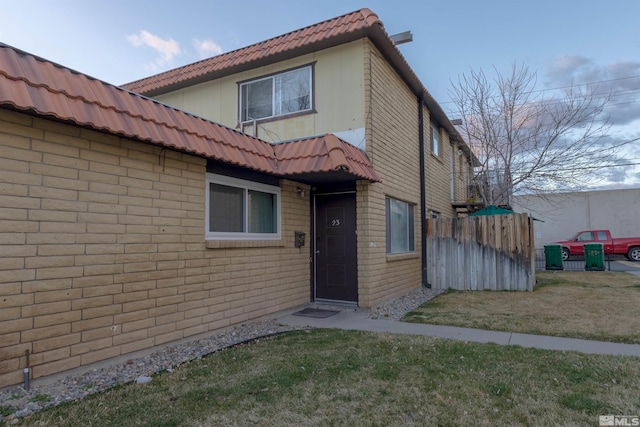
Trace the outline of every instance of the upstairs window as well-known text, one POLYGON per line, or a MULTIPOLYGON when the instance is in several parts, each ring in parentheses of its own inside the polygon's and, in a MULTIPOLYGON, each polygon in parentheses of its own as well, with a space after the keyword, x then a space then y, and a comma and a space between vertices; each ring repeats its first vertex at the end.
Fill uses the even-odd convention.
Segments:
POLYGON ((245 122, 292 114, 311 110, 313 105, 312 94, 312 65, 240 84, 240 111, 241 121, 245 122))
POLYGON ((438 157, 440 156, 440 139, 439 128, 433 123, 431 123, 431 150, 433 154, 434 155, 438 157))
POLYGON ((213 174, 207 174, 206 211, 206 238, 214 240, 274 240, 280 238, 280 189, 274 186, 213 174))

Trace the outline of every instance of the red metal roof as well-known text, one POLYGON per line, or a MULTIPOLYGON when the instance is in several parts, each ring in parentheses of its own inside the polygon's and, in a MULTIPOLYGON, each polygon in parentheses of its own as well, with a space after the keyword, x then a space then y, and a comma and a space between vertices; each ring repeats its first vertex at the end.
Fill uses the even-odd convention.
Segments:
POLYGON ((134 92, 145 94, 155 94, 160 88, 173 87, 183 82, 191 81, 225 70, 232 70, 245 64, 257 63, 268 58, 276 59, 287 52, 297 50, 311 46, 322 46, 327 40, 339 38, 349 34, 357 34, 361 37, 361 32, 376 25, 382 28, 382 24, 376 14, 369 9, 365 8, 360 10, 294 31, 265 41, 181 67, 143 79, 123 85, 122 87, 134 92))
POLYGON ((356 177, 375 181, 379 180, 366 156, 363 152, 332 135, 324 138, 313 138, 298 147, 297 154, 281 162, 287 168, 282 170, 277 156, 282 149, 269 143, 106 83, 0 43, 0 106, 10 106, 18 110, 71 123, 96 130, 186 152, 275 175, 310 172, 306 167, 313 162, 313 172, 332 171, 342 166, 347 168, 350 174, 356 177))

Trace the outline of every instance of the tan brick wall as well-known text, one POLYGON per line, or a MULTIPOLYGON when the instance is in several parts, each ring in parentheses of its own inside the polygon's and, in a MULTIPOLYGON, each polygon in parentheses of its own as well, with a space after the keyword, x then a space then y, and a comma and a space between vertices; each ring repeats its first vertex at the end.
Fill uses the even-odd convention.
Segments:
POLYGON ((277 242, 204 242, 206 160, 182 153, 89 131, 0 109, 0 387, 21 382, 26 361, 25 350, 29 350, 34 378, 243 322, 309 301, 309 248, 297 249, 293 246, 294 229, 309 233, 309 199, 298 197, 296 188, 304 185, 282 180, 282 240, 277 242))
POLYGON ((444 217, 451 217, 455 216, 455 211, 452 206, 450 187, 451 179, 450 167, 451 145, 447 132, 440 128, 440 139, 441 147, 439 156, 435 156, 431 151, 430 128, 429 113, 425 111, 425 159, 426 201, 427 210, 432 210, 437 212, 444 217))
POLYGON ((467 187, 470 181, 470 169, 468 157, 465 153, 458 155, 459 146, 455 142, 451 142, 448 133, 444 129, 440 128, 441 147, 439 156, 435 156, 431 151, 430 129, 429 112, 425 110, 425 142, 426 146, 425 167, 426 171, 425 175, 427 188, 426 201, 427 209, 435 211, 444 217, 454 217, 456 213, 452 206, 451 201, 465 201, 467 197, 467 187), (454 198, 451 198, 451 190, 452 162, 453 164, 454 198), (453 155, 453 162, 450 160, 453 155))
POLYGON ((454 171, 455 193, 455 200, 459 202, 462 201, 466 201, 469 196, 468 187, 470 185, 472 177, 472 172, 469 163, 469 159, 465 151, 458 154, 459 146, 454 146, 454 171))
POLYGON ((357 189, 358 215, 359 304, 366 307, 373 306, 385 300, 402 294, 421 286, 420 233, 420 202, 418 108, 416 97, 376 49, 368 43, 364 66, 365 86, 369 89, 365 100, 366 108, 367 153, 383 182, 373 184, 359 183, 357 189), (386 255, 386 225, 385 196, 402 200, 415 205, 415 218, 416 252, 408 255, 386 255))
MULTIPOLYGON (((359 183, 357 189, 358 213, 358 234, 359 302, 361 306, 370 307, 390 298, 399 296, 421 285, 421 234, 418 101, 416 96, 401 79, 376 48, 369 43, 365 45, 366 52, 364 65, 365 85, 368 89, 365 97, 367 153, 383 182, 373 184, 359 183), (416 244, 414 253, 397 255, 386 255, 385 196, 402 200, 415 205, 415 230, 416 244)), ((425 107, 424 115, 426 197, 427 208, 440 212, 444 216, 454 216, 450 193, 450 142, 446 132, 441 130, 441 157, 431 155, 429 111, 425 107)), ((456 192, 460 184, 456 181, 456 192)))

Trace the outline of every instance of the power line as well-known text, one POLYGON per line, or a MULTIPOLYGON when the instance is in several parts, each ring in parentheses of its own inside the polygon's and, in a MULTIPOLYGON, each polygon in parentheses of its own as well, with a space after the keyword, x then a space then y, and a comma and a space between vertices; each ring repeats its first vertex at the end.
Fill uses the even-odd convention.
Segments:
MULTIPOLYGON (((566 172, 577 171, 587 169, 604 169, 617 167, 628 166, 636 166, 640 165, 640 162, 631 162, 633 163, 616 164, 596 166, 584 166, 573 168, 559 168, 551 170, 551 172, 566 172)), ((540 172, 533 171, 532 175, 540 174, 544 174, 546 171, 538 171, 540 172)))
MULTIPOLYGON (((535 170, 528 173, 532 176, 539 175, 543 175, 551 173, 562 172, 570 172, 579 171, 587 169, 605 169, 619 167, 636 166, 640 166, 640 162, 629 162, 631 163, 612 164, 608 165, 592 166, 584 166, 569 168, 570 167, 562 168, 557 168, 551 169, 549 168, 541 170, 535 170)), ((498 173, 503 172, 507 169, 503 168, 491 168, 486 171, 489 172, 496 172, 498 173)), ((518 171, 511 168, 511 175, 518 176, 518 171)))
MULTIPOLYGON (((549 92, 564 89, 574 88, 584 86, 589 86, 601 84, 626 80, 636 79, 640 79, 640 75, 636 75, 634 76, 630 76, 613 79, 603 80, 592 82, 583 83, 575 84, 567 86, 562 86, 553 88, 549 88, 532 90, 525 94, 544 92, 549 92)), ((440 103, 440 105, 447 104, 455 104, 455 101, 446 101, 440 103)), ((627 91, 635 91, 636 89, 627 89, 627 91)), ((595 96, 594 94, 590 96, 595 96)), ((639 86, 638 90, 640 90, 639 86)))

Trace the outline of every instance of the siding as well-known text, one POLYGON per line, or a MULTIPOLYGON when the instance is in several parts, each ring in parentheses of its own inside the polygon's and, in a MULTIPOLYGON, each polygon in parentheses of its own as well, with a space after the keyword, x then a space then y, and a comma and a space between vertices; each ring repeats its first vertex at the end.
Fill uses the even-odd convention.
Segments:
MULTIPOLYGON (((270 142, 277 142, 315 135, 360 129, 364 126, 364 115, 363 108, 364 90, 361 69, 363 50, 363 39, 349 43, 314 52, 298 57, 224 77, 157 96, 157 100, 224 125, 241 130, 270 142), (310 64, 314 65, 314 112, 290 117, 258 122, 258 130, 254 131, 252 124, 248 122, 242 129, 238 121, 238 83, 282 72, 297 67, 310 64)), ((357 146, 360 141, 349 141, 357 146)))
POLYGON ((30 350, 33 378, 39 377, 237 324, 310 301, 308 252, 293 247, 294 229, 309 232, 309 200, 298 197, 296 188, 304 185, 282 180, 282 241, 275 242, 209 243, 208 249, 204 240, 206 159, 0 109, 0 313, 0 387, 21 382, 26 350, 30 350))

